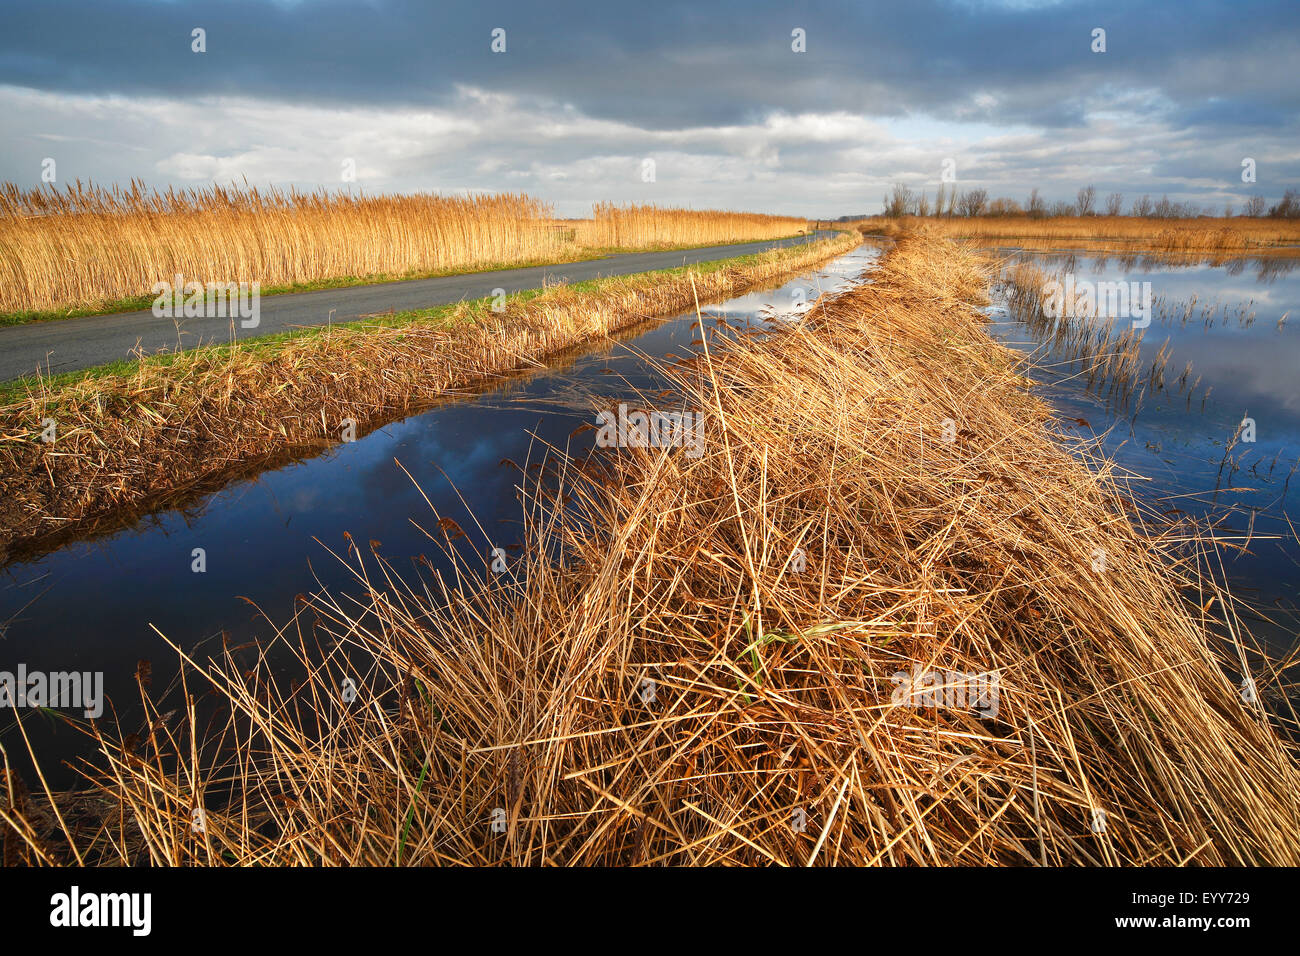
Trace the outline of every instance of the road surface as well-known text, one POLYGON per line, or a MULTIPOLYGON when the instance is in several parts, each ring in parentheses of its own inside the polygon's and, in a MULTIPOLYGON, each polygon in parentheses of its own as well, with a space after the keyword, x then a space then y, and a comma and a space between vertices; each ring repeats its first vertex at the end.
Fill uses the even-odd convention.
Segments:
MULTIPOLYGON (((236 319, 233 330, 240 340, 278 333, 298 327, 324 325, 329 321, 344 323, 391 310, 399 312, 490 296, 497 288, 509 293, 542 287, 546 280, 582 280, 650 271, 750 254, 835 234, 825 231, 809 237, 684 250, 622 254, 595 260, 269 296, 261 298, 258 327, 244 330, 236 319)), ((230 318, 181 318, 179 343, 176 322, 146 310, 0 327, 0 382, 40 372, 56 374, 80 370, 131 357, 138 347, 149 355, 158 351, 225 343, 232 337, 230 318)))

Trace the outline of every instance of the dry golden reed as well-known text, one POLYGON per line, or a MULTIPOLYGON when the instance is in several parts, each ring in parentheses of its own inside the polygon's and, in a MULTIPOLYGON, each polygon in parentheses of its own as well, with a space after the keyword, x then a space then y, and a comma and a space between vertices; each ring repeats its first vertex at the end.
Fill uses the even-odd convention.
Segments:
POLYGON ((101 753, 82 802, 27 794, 0 807, 14 857, 27 861, 170 865, 369 864, 669 865, 1203 865, 1300 863, 1300 768, 1264 709, 1243 702, 1233 672, 1246 662, 1239 643, 1220 653, 1212 632, 1238 624, 1184 538, 1133 503, 1105 461, 1080 462, 1090 446, 1057 431, 1050 409, 1026 391, 1016 355, 988 337, 978 308, 992 273, 987 259, 938 239, 911 239, 889 254, 868 285, 821 303, 786 331, 723 350, 718 339, 674 372, 681 392, 672 404, 705 414, 705 453, 637 447, 574 460, 554 451, 544 477, 522 481, 526 544, 501 576, 486 571, 484 534, 445 515, 413 516, 456 561, 455 573, 416 580, 355 545, 343 556, 358 576, 350 594, 317 595, 280 634, 298 648, 306 675, 290 685, 263 656, 188 662, 180 709, 149 701, 139 726, 95 729, 101 753), (998 707, 899 697, 899 674, 995 675, 998 707), (350 676, 358 696, 345 706, 338 690, 350 676), (199 705, 207 693, 223 704, 224 718, 199 705), (193 808, 206 807, 206 828, 194 831, 193 808))
POLYGON ((1019 217, 957 217, 903 218, 870 217, 854 224, 864 233, 892 236, 913 233, 959 238, 1049 241, 1057 245, 1074 241, 1109 243, 1111 248, 1133 248, 1162 252, 1232 252, 1261 251, 1270 247, 1300 243, 1300 221, 1238 217, 1227 220, 1209 217, 1181 220, 1163 220, 1124 216, 1051 217, 1039 218, 1019 217))
POLYGON ((522 194, 442 196, 428 194, 374 195, 214 186, 152 192, 136 181, 127 189, 84 186, 79 182, 64 191, 0 186, 0 314, 99 307, 149 294, 154 284, 181 275, 188 282, 259 282, 264 289, 355 277, 400 276, 578 257, 586 246, 641 248, 661 245, 756 240, 803 231, 807 221, 781 217, 597 203, 595 220, 567 225, 554 221, 551 205, 522 194))
POLYGON ((583 246, 610 248, 636 248, 663 245, 707 244, 781 238, 805 231, 808 226, 807 219, 780 216, 710 210, 700 211, 661 208, 654 205, 618 205, 601 201, 593 206, 593 218, 576 224, 577 243, 583 246))
POLYGON ((394 275, 556 257, 562 245, 550 222, 550 206, 520 194, 443 197, 430 195, 353 197, 347 194, 211 187, 152 193, 136 182, 129 190, 77 186, 66 191, 22 191, 7 183, 0 194, 0 312, 88 307, 149 294, 154 283, 181 275, 189 282, 259 282, 266 288, 349 276, 394 275))

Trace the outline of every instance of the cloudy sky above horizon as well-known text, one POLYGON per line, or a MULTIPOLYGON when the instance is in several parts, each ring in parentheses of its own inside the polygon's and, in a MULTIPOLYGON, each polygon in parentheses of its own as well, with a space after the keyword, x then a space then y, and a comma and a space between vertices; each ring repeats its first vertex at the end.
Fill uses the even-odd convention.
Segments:
POLYGON ((1221 207, 1259 194, 1272 201, 1300 183, 1299 3, 1287 2, 1052 2, 1048 0, 915 0, 905 3, 656 3, 486 2, 453 6, 417 0, 233 0, 197 3, 162 0, 44 0, 0 9, 0 180, 39 186, 44 160, 55 159, 57 182, 125 183, 136 177, 155 187, 220 183, 339 188, 350 159, 357 187, 370 192, 520 190, 554 203, 559 215, 585 216, 596 199, 753 210, 828 217, 876 211, 894 181, 934 194, 949 158, 960 186, 1021 199, 1035 185, 1050 199, 1072 199, 1079 185, 1221 207), (1240 181, 1245 157, 1256 160, 1257 183, 1240 181), (194 28, 204 29, 206 53, 192 52, 194 28), (1105 53, 1093 51, 1095 28, 1105 29, 1105 53), (491 50, 496 29, 505 30, 505 52, 491 50), (795 28, 804 31, 806 51, 793 50, 795 28), (654 162, 654 182, 643 178, 646 159, 654 162))

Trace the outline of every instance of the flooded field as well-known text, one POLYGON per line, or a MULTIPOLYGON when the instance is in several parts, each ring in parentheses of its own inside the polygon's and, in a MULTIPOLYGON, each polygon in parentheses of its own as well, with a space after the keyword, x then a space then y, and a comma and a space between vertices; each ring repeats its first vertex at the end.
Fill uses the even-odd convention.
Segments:
POLYGON ((1003 253, 1055 276, 1069 276, 1077 288, 1121 281, 1140 291, 1149 282, 1150 315, 1139 315, 1141 303, 1128 314, 1093 324, 1089 334, 1053 333, 1069 323, 1019 322, 1005 302, 990 310, 997 338, 1035 357, 1035 376, 1063 416, 1084 420, 1079 430, 1102 435, 1101 451, 1121 468, 1145 478, 1133 487, 1172 519, 1187 518, 1212 528, 1222 542, 1222 566, 1213 568, 1255 612, 1244 621, 1276 649, 1292 647, 1296 637, 1300 554, 1296 536, 1300 489, 1295 474, 1300 457, 1300 280, 1296 259, 1243 258, 1174 266, 1157 257, 1051 254, 1003 249, 1003 253), (1126 346, 1115 344, 1128 333, 1134 341, 1126 346))

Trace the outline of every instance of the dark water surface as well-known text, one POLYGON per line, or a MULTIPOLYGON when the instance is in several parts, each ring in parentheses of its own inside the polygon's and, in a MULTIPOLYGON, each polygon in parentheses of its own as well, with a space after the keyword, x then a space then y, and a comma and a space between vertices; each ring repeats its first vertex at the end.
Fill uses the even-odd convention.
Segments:
MULTIPOLYGON (((1087 432, 1105 433, 1101 449, 1121 467, 1150 480, 1133 487, 1162 511, 1216 525, 1216 536, 1247 549, 1222 548, 1222 573, 1237 595, 1256 610, 1243 618, 1253 633, 1278 649, 1296 645, 1300 555, 1295 528, 1300 525, 1300 475, 1292 475, 1300 461, 1300 280, 1299 259, 1235 259, 1219 264, 1171 265, 1147 256, 1102 257, 1090 252, 1075 255, 1022 253, 1023 258, 1051 273, 1073 273, 1077 280, 1149 282, 1156 305, 1140 346, 1141 361, 1127 401, 1102 381, 1090 389, 1064 351, 1012 317, 1004 306, 990 309, 997 338, 1034 356, 1040 364, 1033 377, 1046 384, 1045 395, 1064 415, 1087 420, 1087 432), (1150 379, 1150 370, 1162 348, 1168 357, 1162 386, 1150 379), (1255 421, 1254 442, 1244 431, 1233 449, 1227 449, 1246 417, 1255 421)), ((1115 329, 1131 328, 1132 318, 1114 318, 1115 329)))

